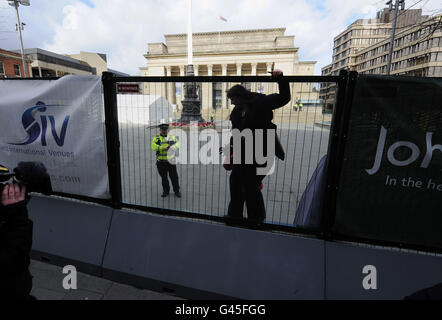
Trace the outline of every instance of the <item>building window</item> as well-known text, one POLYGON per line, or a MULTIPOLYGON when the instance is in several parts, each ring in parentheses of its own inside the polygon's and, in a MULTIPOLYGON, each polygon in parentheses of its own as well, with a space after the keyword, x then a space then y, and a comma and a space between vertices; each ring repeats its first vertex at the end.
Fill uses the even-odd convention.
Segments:
POLYGON ((0 61, 0 75, 3 76, 5 75, 4 69, 3 62, 0 61))
POLYGON ((218 82, 214 83, 213 84, 213 93, 212 91, 213 102, 212 104, 214 109, 217 109, 222 107, 222 83, 218 82))
POLYGON ((20 71, 20 66, 18 64, 14 64, 14 72, 15 76, 19 77, 21 76, 20 71))
POLYGON ((175 96, 179 96, 182 97, 181 86, 183 85, 179 82, 176 82, 175 85, 175 96))

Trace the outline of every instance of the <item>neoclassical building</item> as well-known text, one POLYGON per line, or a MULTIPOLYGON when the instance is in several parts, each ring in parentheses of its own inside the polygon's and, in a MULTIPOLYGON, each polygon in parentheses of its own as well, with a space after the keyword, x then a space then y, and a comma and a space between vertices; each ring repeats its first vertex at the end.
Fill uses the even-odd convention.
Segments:
MULTIPOLYGON (((281 69, 285 75, 313 75, 316 61, 298 61, 298 48, 294 47, 294 36, 285 35, 285 28, 277 28, 275 29, 245 30, 235 31, 193 33, 193 63, 196 76, 270 75, 267 72, 273 69, 281 69)), ((148 51, 144 56, 147 61, 147 66, 140 68, 143 76, 185 76, 187 61, 187 34, 177 34, 175 35, 165 35, 166 43, 148 43, 148 51)), ((202 108, 229 108, 229 102, 226 96, 226 90, 234 84, 228 83, 203 83, 201 87, 202 101, 202 108)), ((181 107, 181 100, 184 98, 182 84, 178 83, 159 84, 145 83, 142 92, 146 94, 161 95, 167 97, 168 101, 181 107)), ((312 85, 302 84, 291 84, 293 101, 297 99, 317 99, 318 95, 312 85)), ((276 92, 277 86, 273 83, 244 83, 244 85, 253 91, 265 93, 276 92)))

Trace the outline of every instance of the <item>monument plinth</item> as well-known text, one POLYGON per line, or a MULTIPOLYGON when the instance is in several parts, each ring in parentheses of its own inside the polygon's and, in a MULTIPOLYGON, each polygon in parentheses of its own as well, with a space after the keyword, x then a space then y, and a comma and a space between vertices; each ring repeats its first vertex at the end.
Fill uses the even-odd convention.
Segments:
MULTIPOLYGON (((182 101, 182 105, 183 107, 181 117, 178 122, 189 124, 192 120, 200 123, 207 122, 202 118, 201 111, 201 106, 200 87, 197 83, 193 82, 189 82, 184 84, 184 98, 182 101)), ((193 65, 187 65, 187 76, 194 76, 193 65)))

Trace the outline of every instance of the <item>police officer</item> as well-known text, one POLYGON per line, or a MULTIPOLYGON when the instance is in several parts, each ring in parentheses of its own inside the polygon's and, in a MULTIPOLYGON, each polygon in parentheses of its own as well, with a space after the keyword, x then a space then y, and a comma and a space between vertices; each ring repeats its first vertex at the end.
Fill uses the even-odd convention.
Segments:
POLYGON ((170 187, 168 179, 169 174, 175 194, 179 199, 181 196, 176 165, 169 162, 175 158, 175 152, 179 150, 180 144, 178 141, 177 137, 168 134, 168 130, 169 124, 159 124, 160 133, 154 136, 151 146, 152 146, 152 150, 156 153, 157 162, 156 163, 159 174, 161 176, 163 189, 163 193, 160 197, 165 197, 169 195, 170 187))
POLYGON ((302 111, 303 104, 298 100, 295 104, 294 107, 295 111, 302 111))

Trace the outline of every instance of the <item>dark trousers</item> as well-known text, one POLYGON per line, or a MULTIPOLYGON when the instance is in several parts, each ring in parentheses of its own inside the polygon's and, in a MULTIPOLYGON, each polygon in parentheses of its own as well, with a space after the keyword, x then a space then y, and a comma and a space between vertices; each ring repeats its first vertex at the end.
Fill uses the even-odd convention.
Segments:
POLYGON ((180 190, 177 171, 176 166, 171 164, 167 161, 157 161, 157 168, 162 180, 162 184, 163 190, 165 193, 169 193, 170 189, 170 187, 168 179, 168 174, 170 178, 172 183, 173 189, 175 193, 179 192, 180 190))
POLYGON ((10 274, 6 280, 3 276, 0 279, 0 300, 37 300, 32 296, 30 294, 33 284, 33 277, 28 269, 18 274, 10 274))
POLYGON ((266 215, 263 197, 259 187, 262 181, 265 176, 260 176, 256 174, 256 166, 252 165, 234 165, 230 177, 230 190, 231 200, 228 209, 228 216, 243 218, 243 213, 244 201, 246 204, 248 218, 262 222, 265 220, 266 215))

